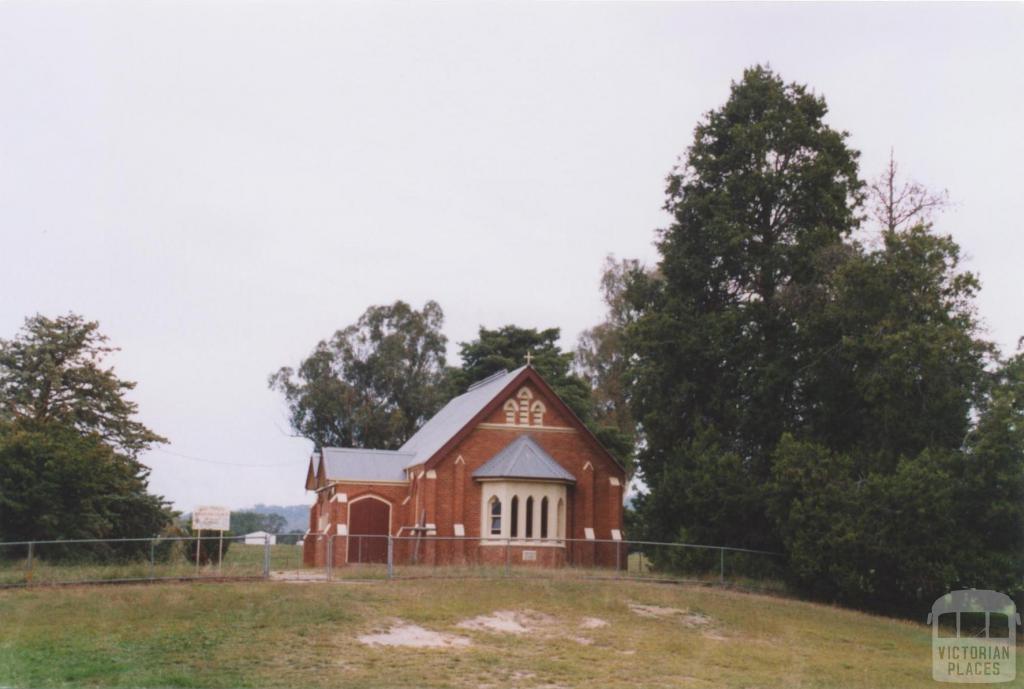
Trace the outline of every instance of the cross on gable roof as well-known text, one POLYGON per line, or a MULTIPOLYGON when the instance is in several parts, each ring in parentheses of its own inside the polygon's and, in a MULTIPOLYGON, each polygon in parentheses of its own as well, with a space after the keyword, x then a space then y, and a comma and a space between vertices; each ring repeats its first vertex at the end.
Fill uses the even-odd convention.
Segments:
POLYGON ((405 470, 415 466, 431 468, 470 431, 499 405, 511 391, 529 380, 554 403, 591 444, 621 469, 621 464, 607 450, 575 414, 554 392, 532 366, 523 366, 513 371, 501 371, 471 385, 467 391, 451 400, 396 451, 323 448, 323 460, 333 455, 335 459, 327 462, 321 475, 312 467, 309 475, 315 484, 321 486, 332 480, 370 480, 399 481, 405 470), (356 467, 364 463, 380 465, 372 468, 356 467))
POLYGON ((565 403, 532 366, 523 366, 502 376, 495 375, 480 382, 476 388, 472 387, 464 394, 454 399, 402 446, 401 451, 414 451, 417 457, 410 466, 422 463, 425 468, 432 468, 480 422, 496 409, 509 393, 527 381, 532 382, 544 396, 557 406, 562 414, 596 450, 608 458, 613 465, 624 472, 624 466, 597 439, 593 433, 565 403), (448 409, 458 403, 458 414, 442 419, 448 409), (432 440, 426 448, 419 440, 421 435, 432 440))

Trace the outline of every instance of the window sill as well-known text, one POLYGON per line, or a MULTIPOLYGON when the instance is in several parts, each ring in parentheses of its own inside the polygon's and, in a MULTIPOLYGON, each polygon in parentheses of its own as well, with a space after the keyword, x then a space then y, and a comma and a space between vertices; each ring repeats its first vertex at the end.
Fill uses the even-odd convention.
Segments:
POLYGON ((500 547, 505 546, 525 548, 564 548, 565 544, 564 540, 557 539, 539 540, 512 539, 512 540, 499 537, 484 537, 479 539, 479 546, 500 547))

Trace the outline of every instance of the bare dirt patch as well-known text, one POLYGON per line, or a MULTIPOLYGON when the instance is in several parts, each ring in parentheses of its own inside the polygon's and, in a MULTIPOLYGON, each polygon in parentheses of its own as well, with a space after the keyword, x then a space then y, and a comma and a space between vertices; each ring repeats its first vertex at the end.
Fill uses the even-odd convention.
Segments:
POLYGON ((274 581, 280 581, 290 583, 319 583, 325 581, 325 577, 322 571, 300 570, 281 570, 270 572, 270 579, 274 581))
POLYGON ((503 633, 520 634, 539 631, 554 625, 555 619, 549 615, 531 610, 515 611, 500 610, 487 615, 482 615, 459 622, 456 626, 462 629, 503 633))
POLYGON ((359 636, 359 641, 368 645, 412 647, 417 648, 445 648, 469 646, 471 642, 468 638, 450 634, 433 631, 413 624, 397 621, 384 632, 359 636))
POLYGON ((633 613, 642 617, 648 617, 656 619, 674 619, 679 621, 683 627, 694 629, 711 627, 714 620, 704 613, 678 608, 671 608, 658 605, 642 605, 638 603, 630 603, 630 609, 633 613))
POLYGON ((693 628, 709 626, 712 622, 712 618, 702 613, 676 608, 651 605, 646 605, 630 603, 629 608, 633 613, 641 617, 660 619, 675 619, 681 622, 684 626, 693 628))
POLYGON ((581 620, 579 627, 582 629, 596 629, 606 627, 610 624, 606 620, 594 617, 586 617, 581 620))

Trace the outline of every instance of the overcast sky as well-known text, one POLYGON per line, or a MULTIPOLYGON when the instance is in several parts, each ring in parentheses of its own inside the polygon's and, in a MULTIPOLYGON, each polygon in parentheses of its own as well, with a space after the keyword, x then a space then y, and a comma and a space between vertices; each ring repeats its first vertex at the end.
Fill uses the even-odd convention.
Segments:
POLYGON ((1024 5, 508 4, 134 3, 5 2, 0 10, 0 337, 13 337, 27 314, 76 312, 96 321, 122 351, 114 361, 119 375, 136 381, 142 420, 173 442, 145 455, 155 489, 186 511, 198 504, 308 503, 302 487, 310 443, 289 437, 284 405, 265 383, 269 372, 298 360, 372 304, 435 299, 444 307, 450 355, 482 325, 560 326, 566 348, 603 314, 597 284, 605 254, 655 261, 654 229, 663 225, 663 179, 689 141, 700 114, 723 103, 743 68, 760 61, 827 96, 832 126, 850 131, 866 177, 876 175, 893 146, 905 171, 930 186, 948 189, 956 205, 937 225, 957 238, 984 283, 979 305, 991 336, 1007 351, 1024 332, 1021 165, 1024 160, 1024 5))

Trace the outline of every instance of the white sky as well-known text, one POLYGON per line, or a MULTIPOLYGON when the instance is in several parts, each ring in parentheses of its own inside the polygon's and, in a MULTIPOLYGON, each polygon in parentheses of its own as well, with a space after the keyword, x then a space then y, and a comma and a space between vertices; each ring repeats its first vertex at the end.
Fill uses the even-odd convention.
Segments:
POLYGON ((1007 350, 1023 332, 1020 279, 1024 248, 1018 224, 1024 215, 1020 168, 1024 155, 1024 5, 436 4, 6 2, 0 9, 0 335, 11 338, 27 314, 75 311, 95 320, 123 351, 115 358, 119 375, 140 382, 134 395, 146 423, 173 441, 165 450, 222 464, 151 451, 152 487, 186 511, 197 505, 308 502, 302 487, 309 443, 289 437, 283 402, 265 386, 268 374, 305 356, 319 339, 354 320, 370 304, 435 299, 445 308, 451 358, 480 325, 561 326, 566 347, 603 314, 596 283, 606 254, 654 260, 653 230, 662 225, 663 178, 687 145, 700 113, 723 104, 731 81, 754 62, 769 62, 786 80, 805 82, 829 99, 832 126, 850 131, 866 177, 879 172, 892 145, 904 169, 927 185, 947 188, 958 205, 938 222, 959 241, 985 285, 978 305, 993 337, 1007 350))

